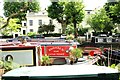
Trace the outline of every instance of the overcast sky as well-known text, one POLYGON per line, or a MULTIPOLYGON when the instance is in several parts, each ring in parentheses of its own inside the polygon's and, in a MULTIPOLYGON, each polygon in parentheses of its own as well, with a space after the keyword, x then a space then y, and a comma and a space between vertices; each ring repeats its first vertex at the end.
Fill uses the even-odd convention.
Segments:
MULTIPOLYGON (((91 10, 92 8, 92 10, 99 7, 103 6, 107 1, 108 0, 83 0, 83 1, 85 5, 85 9, 89 10, 87 9, 91 10)), ((49 4, 50 6, 50 0, 40 0, 41 5, 42 9, 46 8, 49 4)))
MULTIPOLYGON (((88 10, 92 10, 96 8, 98 8, 104 5, 107 1, 108 0, 83 0, 83 1, 85 5, 85 9, 88 10)), ((48 5, 49 7, 50 3, 51 5, 50 0, 39 0, 40 2, 41 10, 45 9, 45 7, 46 9, 48 5)), ((0 16, 3 16, 3 6, 2 8, 3 4, 3 0, 0 0, 0 16)))
POLYGON ((92 10, 96 8, 102 7, 107 1, 108 0, 83 0, 86 7, 85 8, 85 9, 90 10, 91 9, 92 10))

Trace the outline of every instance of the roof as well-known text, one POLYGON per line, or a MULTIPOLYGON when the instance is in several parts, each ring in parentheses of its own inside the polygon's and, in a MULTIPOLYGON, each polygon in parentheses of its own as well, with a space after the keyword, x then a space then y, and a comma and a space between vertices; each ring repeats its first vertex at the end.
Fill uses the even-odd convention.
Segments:
POLYGON ((51 66, 42 66, 28 67, 24 67, 12 70, 3 75, 3 77, 12 77, 10 78, 14 77, 12 78, 16 77, 18 78, 22 76, 26 76, 32 78, 40 78, 38 79, 43 78, 56 78, 54 77, 59 78, 66 78, 77 77, 75 76, 79 77, 82 76, 86 77, 90 76, 94 76, 95 77, 99 75, 97 74, 104 74, 108 75, 106 74, 118 73, 118 70, 103 66, 89 65, 55 65, 51 66))

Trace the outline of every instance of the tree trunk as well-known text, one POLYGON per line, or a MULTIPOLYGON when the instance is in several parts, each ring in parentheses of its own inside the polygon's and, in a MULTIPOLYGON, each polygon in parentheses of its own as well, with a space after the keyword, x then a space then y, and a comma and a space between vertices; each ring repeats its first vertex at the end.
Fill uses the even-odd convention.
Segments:
POLYGON ((77 23, 75 21, 73 22, 74 26, 74 35, 76 39, 77 37, 77 33, 78 35, 77 31, 78 33, 76 26, 77 23))
POLYGON ((48 30, 47 33, 48 35, 48 30))
POLYGON ((65 34, 66 28, 66 23, 62 23, 62 34, 65 34))

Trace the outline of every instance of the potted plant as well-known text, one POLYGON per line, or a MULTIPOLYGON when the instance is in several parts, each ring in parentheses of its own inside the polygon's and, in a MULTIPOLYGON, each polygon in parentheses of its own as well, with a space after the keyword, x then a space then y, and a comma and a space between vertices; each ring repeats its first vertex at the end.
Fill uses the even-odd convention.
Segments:
POLYGON ((4 68, 3 67, 4 63, 1 59, 0 62, 0 75, 1 77, 3 73, 4 75, 4 68))
POLYGON ((42 55, 42 60, 40 61, 42 66, 47 66, 52 64, 54 60, 55 59, 50 58, 48 55, 44 55, 43 57, 42 55))
POLYGON ((69 54, 70 64, 77 63, 78 62, 78 58, 82 57, 83 55, 82 56, 83 50, 78 48, 72 48, 74 49, 70 50, 69 54))
POLYGON ((5 68, 5 72, 7 72, 13 69, 19 68, 21 66, 13 61, 13 56, 11 55, 7 55, 5 58, 5 59, 3 66, 4 70, 5 68))
POLYGON ((4 60, 0 60, 0 76, 5 73, 13 69, 15 69, 21 67, 21 66, 13 61, 13 56, 11 55, 7 55, 5 58, 5 62, 4 60))

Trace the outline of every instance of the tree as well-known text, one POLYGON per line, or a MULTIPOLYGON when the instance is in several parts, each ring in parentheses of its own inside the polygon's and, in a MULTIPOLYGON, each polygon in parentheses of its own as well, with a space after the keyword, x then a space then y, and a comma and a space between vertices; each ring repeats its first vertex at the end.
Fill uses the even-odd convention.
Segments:
POLYGON ((23 7, 27 5, 27 9, 20 14, 18 15, 20 16, 14 16, 16 19, 16 17, 22 20, 25 20, 25 16, 27 15, 25 15, 27 11, 38 12, 39 10, 39 3, 37 2, 11 2, 7 1, 9 2, 4 2, 4 15, 7 17, 11 16, 10 15, 15 13, 22 9, 23 7))
POLYGON ((105 4, 104 7, 106 11, 108 16, 109 16, 109 19, 110 17, 114 24, 115 23, 120 24, 120 1, 118 2, 110 2, 105 4))
POLYGON ((103 9, 97 10, 96 9, 95 14, 93 14, 89 17, 87 23, 88 21, 88 23, 95 32, 112 32, 112 29, 114 29, 114 27, 113 23, 112 23, 110 18, 106 15, 106 11, 102 8, 103 9))
POLYGON ((54 25, 49 25, 51 24, 47 25, 43 24, 45 25, 41 25, 38 29, 38 33, 47 32, 48 35, 49 32, 53 32, 55 27, 54 25))
POLYGON ((77 37, 76 24, 82 21, 82 20, 84 16, 83 8, 84 8, 82 4, 82 2, 70 2, 64 1, 66 2, 52 2, 52 5, 49 6, 47 12, 48 10, 48 16, 53 19, 57 19, 60 24, 61 22, 62 26, 62 33, 66 33, 65 32, 67 25, 73 23, 74 25, 75 32, 74 30, 75 37, 77 37))
POLYGON ((66 4, 65 9, 65 15, 70 18, 67 20, 72 23, 73 23, 74 27, 74 33, 76 39, 77 37, 77 33, 78 35, 77 30, 77 24, 78 24, 83 21, 84 15, 84 10, 83 12, 84 7, 82 3, 83 2, 70 2, 66 4))
POLYGON ((3 17, 0 17, 0 28, 3 26, 6 21, 5 20, 3 17))
POLYGON ((8 0, 4 2, 4 14, 7 18, 7 21, 0 29, 4 28, 9 24, 9 20, 12 18, 16 18, 20 19, 20 23, 19 21, 20 24, 22 19, 23 21, 25 19, 25 15, 27 11, 31 11, 35 12, 39 11, 39 3, 35 0, 33 1, 35 2, 21 2, 19 1, 11 2, 8 0))
POLYGON ((65 32, 67 33, 65 34, 69 34, 69 35, 74 33, 74 28, 72 24, 70 25, 68 25, 65 32))
POLYGON ((14 32, 18 32, 21 26, 22 25, 16 23, 19 22, 19 19, 15 18, 14 19, 10 19, 9 23, 6 28, 2 29, 1 32, 2 35, 10 35, 14 32))
POLYGON ((62 24, 62 33, 65 33, 66 27, 66 18, 65 20, 63 14, 64 16, 64 9, 63 4, 62 4, 59 2, 52 2, 52 3, 48 8, 47 13, 48 11, 48 17, 53 18, 51 19, 56 19, 58 22, 62 24))
POLYGON ((84 35, 87 31, 88 33, 88 29, 90 28, 78 28, 78 34, 80 35, 84 35))

